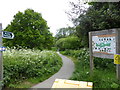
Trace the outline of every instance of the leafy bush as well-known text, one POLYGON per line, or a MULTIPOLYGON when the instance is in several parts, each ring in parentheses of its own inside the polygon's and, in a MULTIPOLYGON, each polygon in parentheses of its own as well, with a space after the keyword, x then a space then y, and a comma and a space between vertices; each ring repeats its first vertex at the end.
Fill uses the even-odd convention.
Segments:
POLYGON ((94 67, 97 69, 109 69, 115 71, 115 65, 113 59, 110 59, 98 58, 95 57, 94 60, 94 67))
POLYGON ((10 49, 4 52, 4 63, 3 61, 4 65, 4 84, 7 86, 9 86, 10 83, 15 83, 19 81, 31 78, 34 78, 43 76, 47 76, 51 74, 53 74, 59 70, 62 64, 62 62, 60 56, 56 53, 52 51, 45 51, 33 50, 27 49, 29 50, 21 49, 18 51, 19 50, 11 49, 10 51, 10 49))
MULTIPOLYGON (((61 51, 62 54, 71 56, 77 58, 79 62, 82 62, 83 66, 85 63, 85 66, 89 65, 89 61, 90 63, 89 58, 89 50, 85 48, 83 48, 79 50, 71 50, 61 51)), ((113 60, 111 59, 107 59, 99 58, 95 57, 94 60, 94 64, 95 68, 102 68, 100 69, 111 68, 113 65, 113 69, 115 69, 115 65, 113 64, 113 60)))
POLYGON ((75 36, 72 36, 68 37, 59 39, 56 43, 56 46, 60 49, 58 50, 62 50, 75 49, 79 49, 81 47, 79 38, 75 36))
POLYGON ((53 51, 57 51, 57 47, 51 47, 52 52, 53 51))

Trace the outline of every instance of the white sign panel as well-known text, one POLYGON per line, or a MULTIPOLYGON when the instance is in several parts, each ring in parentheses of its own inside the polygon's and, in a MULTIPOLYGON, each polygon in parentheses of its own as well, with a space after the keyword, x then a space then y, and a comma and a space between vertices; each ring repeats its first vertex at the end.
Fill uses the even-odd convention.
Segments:
POLYGON ((0 47, 0 51, 5 51, 7 49, 4 47, 0 47))
POLYGON ((98 53, 111 54, 116 54, 116 40, 114 35, 99 35, 97 36, 92 36, 92 43, 93 53, 96 53, 94 52, 98 53))
POLYGON ((3 38, 12 39, 14 38, 14 34, 11 32, 6 31, 2 31, 2 36, 3 38))

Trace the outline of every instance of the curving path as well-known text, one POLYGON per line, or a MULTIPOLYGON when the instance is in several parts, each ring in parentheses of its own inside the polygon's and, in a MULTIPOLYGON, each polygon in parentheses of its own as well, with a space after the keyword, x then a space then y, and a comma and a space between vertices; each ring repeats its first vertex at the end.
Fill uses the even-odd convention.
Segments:
POLYGON ((65 56, 61 55, 58 51, 58 53, 61 57, 63 62, 63 66, 61 68, 58 72, 48 79, 32 87, 33 88, 51 88, 56 78, 61 79, 69 79, 71 76, 74 70, 74 64, 70 59, 65 56))

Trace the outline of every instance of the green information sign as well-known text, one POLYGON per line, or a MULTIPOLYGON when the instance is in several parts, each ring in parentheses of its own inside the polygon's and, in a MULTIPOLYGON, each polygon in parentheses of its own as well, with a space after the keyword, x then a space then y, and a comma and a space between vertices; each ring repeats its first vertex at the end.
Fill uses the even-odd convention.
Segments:
POLYGON ((115 54, 116 52, 116 45, 115 36, 113 35, 99 35, 97 36, 92 36, 92 42, 93 52, 104 53, 111 54, 115 54))

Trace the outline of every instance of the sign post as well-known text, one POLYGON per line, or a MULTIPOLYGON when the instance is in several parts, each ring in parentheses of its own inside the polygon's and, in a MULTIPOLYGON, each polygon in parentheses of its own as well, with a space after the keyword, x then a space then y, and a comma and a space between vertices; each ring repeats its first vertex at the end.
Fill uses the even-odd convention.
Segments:
MULTIPOLYGON (((2 51, 0 51, 0 90, 2 87, 3 75, 3 64, 2 55, 2 51)), ((0 23, 0 47, 2 47, 2 23, 0 23)))
MULTIPOLYGON (((116 29, 112 29, 99 31, 95 31, 89 32, 89 42, 90 58, 90 68, 92 74, 93 71, 93 67, 94 69, 93 63, 94 65, 93 61, 93 57, 98 57, 103 58, 114 59, 114 55, 118 54, 119 56, 120 52, 120 28, 116 29)), ((120 65, 118 62, 116 65, 116 71, 117 79, 120 80, 120 65)), ((118 57, 117 55, 116 59, 117 61, 117 57, 118 57)))
MULTIPOLYGON (((119 30, 116 31, 116 54, 120 54, 120 27, 119 30)), ((120 64, 116 64, 116 67, 117 79, 120 80, 120 64)))
POLYGON ((3 57, 2 52, 5 51, 5 47, 2 46, 2 38, 13 39, 14 38, 14 34, 11 32, 6 31, 2 31, 2 23, 0 23, 0 90, 2 89, 2 86, 3 82, 2 84, 3 80, 3 59, 2 61, 3 57))
POLYGON ((90 74, 92 77, 94 66, 93 58, 94 59, 93 57, 92 46, 92 36, 90 31, 89 34, 89 49, 90 53, 89 51, 90 55, 90 74))

